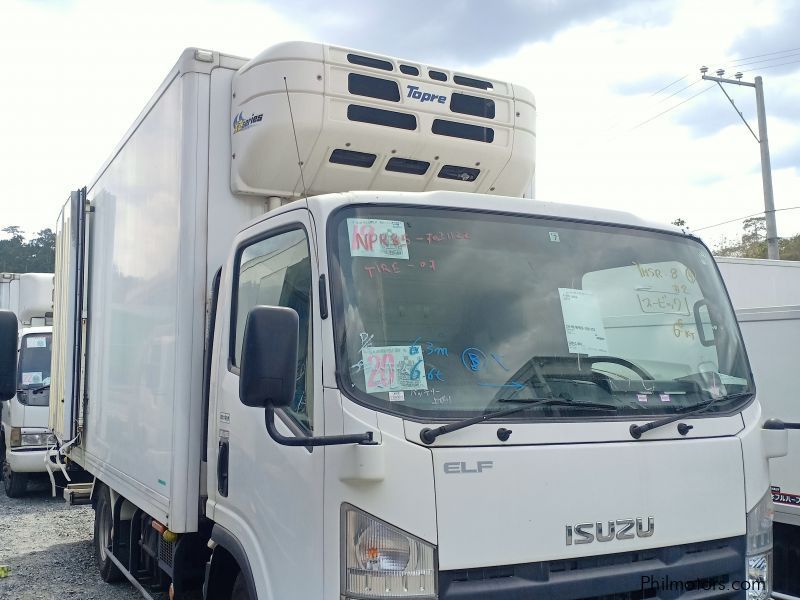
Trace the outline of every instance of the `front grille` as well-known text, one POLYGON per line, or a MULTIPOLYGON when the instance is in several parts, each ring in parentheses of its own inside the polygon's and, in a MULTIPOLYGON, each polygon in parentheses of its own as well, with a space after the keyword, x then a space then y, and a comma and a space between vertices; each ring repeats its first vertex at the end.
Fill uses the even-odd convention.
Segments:
POLYGON ((742 581, 744 576, 745 537, 725 539, 654 549, 572 559, 494 567, 447 571, 441 571, 439 575, 439 600, 521 600, 525 599, 592 600, 643 600, 648 598, 725 599, 743 598, 743 592, 729 590, 728 584, 742 581))

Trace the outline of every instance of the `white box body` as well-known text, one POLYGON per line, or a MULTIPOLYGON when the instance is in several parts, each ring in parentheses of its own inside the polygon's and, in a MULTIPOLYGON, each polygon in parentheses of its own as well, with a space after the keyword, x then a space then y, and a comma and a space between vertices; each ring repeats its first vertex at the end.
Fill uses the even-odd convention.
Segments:
MULTIPOLYGON (((764 419, 775 418, 790 422, 800 422, 800 393, 794 383, 794 375, 798 367, 798 343, 800 339, 800 263, 791 261, 722 258, 718 256, 717 261, 731 297, 745 342, 756 385, 764 419)), ((788 435, 789 453, 784 457, 770 460, 770 477, 772 486, 776 521, 800 526, 800 471, 797 467, 800 460, 800 432, 789 430, 788 435)))

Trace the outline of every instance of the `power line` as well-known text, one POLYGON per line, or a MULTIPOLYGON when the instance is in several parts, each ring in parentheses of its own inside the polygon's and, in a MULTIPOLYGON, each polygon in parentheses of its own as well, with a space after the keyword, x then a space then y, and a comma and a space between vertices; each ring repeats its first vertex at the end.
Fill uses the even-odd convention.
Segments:
MULTIPOLYGON (((740 221, 753 217, 763 215, 764 211, 759 212, 729 220, 711 225, 706 226, 699 228, 691 229, 692 232, 696 232, 740 221)), ((794 206, 778 209, 776 209, 772 212, 779 212, 783 211, 800 209, 800 206, 794 206)))
POLYGON ((698 79, 673 93, 660 100, 653 105, 655 106, 667 100, 692 87, 703 80, 699 77, 698 79))
MULTIPOLYGON (((736 63, 744 61, 755 58, 759 58, 765 56, 769 56, 771 55, 788 53, 789 52, 800 51, 800 47, 794 48, 766 53, 751 56, 733 60, 732 62, 736 63)), ((777 58, 780 59, 780 57, 777 58)))
POLYGON ((747 73, 769 69, 778 67, 788 65, 800 63, 800 59, 795 61, 793 61, 782 63, 766 66, 750 69, 742 72, 742 74, 747 73))
MULTIPOLYGON (((796 54, 786 54, 791 52, 800 51, 800 47, 754 55, 737 59, 731 62, 741 64, 728 67, 731 69, 736 69, 741 66, 746 66, 762 62, 769 62, 775 60, 780 60, 795 56, 800 56, 800 53, 796 54), (759 58, 765 56, 773 56, 773 58, 756 61, 749 63, 743 62, 752 59, 759 58), (774 56, 781 54, 786 56, 774 56)), ((638 124, 627 130, 629 132, 634 130, 667 113, 708 90, 706 89, 685 99, 681 102, 666 110, 638 124)), ((678 95, 702 81, 702 77, 663 97, 655 101, 651 106, 655 107, 678 95)), ((687 74, 662 87, 649 95, 648 98, 653 98, 664 92, 670 88, 691 76, 691 74, 687 74)), ((759 67, 743 71, 745 73, 799 63, 800 60, 793 61, 759 67)), ((624 120, 624 118, 616 123, 610 128, 609 133, 611 133, 621 125, 624 120)), ((614 136, 612 140, 619 136, 614 136)))
MULTIPOLYGON (((754 63, 749 63, 745 64, 744 62, 752 59, 761 58, 767 56, 773 56, 773 58, 758 62, 768 62, 771 60, 781 60, 790 56, 774 56, 780 54, 786 54, 792 52, 796 52, 800 51, 800 47, 782 50, 764 53, 735 59, 728 61, 727 67, 731 69, 737 69, 742 66, 747 66, 747 64, 756 64, 754 63)), ((657 95, 683 80, 692 75, 692 73, 690 73, 670 83, 650 94, 650 97, 657 95)))
POLYGON ((737 69, 743 66, 749 66, 755 64, 780 60, 788 59, 788 58, 800 56, 800 53, 794 53, 790 54, 786 54, 785 56, 768 58, 759 60, 751 61, 744 62, 730 67, 732 69, 737 69))
POLYGON ((673 110, 695 98, 700 95, 709 91, 714 86, 710 86, 676 104, 662 112, 642 122, 627 130, 627 132, 630 132, 649 123, 663 115, 673 110))
MULTIPOLYGON (((702 81, 702 78, 698 78, 697 80, 687 85, 666 97, 659 100, 652 105, 653 108, 686 90, 691 87, 702 81)), ((623 123, 629 119, 623 118, 616 121, 613 126, 609 127, 608 134, 610 135, 621 126, 625 124, 623 123)), ((665 113, 660 113, 655 117, 659 116, 665 113)), ((670 108, 663 112, 669 112, 670 108)), ((687 100, 692 98, 690 96, 687 100)), ((631 131, 632 129, 626 130, 631 131)), ((632 128, 635 129, 636 127, 632 128)))
POLYGON ((682 77, 679 78, 658 90, 650 94, 650 97, 654 96, 669 88, 690 76, 691 75, 687 74, 682 77))

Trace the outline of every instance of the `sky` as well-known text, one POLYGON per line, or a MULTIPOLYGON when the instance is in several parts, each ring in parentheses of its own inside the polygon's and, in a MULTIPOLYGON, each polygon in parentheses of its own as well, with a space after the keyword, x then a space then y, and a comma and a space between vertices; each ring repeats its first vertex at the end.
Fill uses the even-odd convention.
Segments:
MULTIPOLYGON (((89 184, 185 47, 196 46, 249 57, 278 42, 297 39, 327 42, 522 84, 535 94, 537 106, 536 199, 626 210, 655 221, 685 220, 713 248, 723 237, 734 238, 741 229, 741 218, 764 210, 759 145, 717 85, 699 79, 699 66, 744 72, 743 81, 763 75, 776 209, 800 206, 800 2, 793 0, 493 0, 386 1, 364 0, 272 2, 243 0, 141 1, 126 4, 115 0, 32 1, 4 0, 0 3, 0 51, 5 58, 0 96, 0 228, 15 224, 30 234, 53 225, 70 190, 89 184)), ((746 120, 757 133, 755 95, 751 87, 725 86, 746 120)), ((800 234, 800 209, 777 212, 779 236, 800 234)))

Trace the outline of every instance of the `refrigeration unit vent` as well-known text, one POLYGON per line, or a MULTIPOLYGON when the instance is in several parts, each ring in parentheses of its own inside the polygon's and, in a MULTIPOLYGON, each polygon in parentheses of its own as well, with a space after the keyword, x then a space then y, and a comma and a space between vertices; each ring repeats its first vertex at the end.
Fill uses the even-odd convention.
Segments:
POLYGON ((507 83, 473 77, 392 58, 313 43, 294 42, 275 46, 244 65, 234 76, 231 117, 231 187, 237 193, 288 198, 302 196, 304 179, 308 195, 356 190, 386 190, 409 191, 450 190, 521 196, 528 189, 535 169, 535 107, 532 94, 524 88, 507 83))

